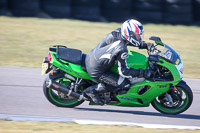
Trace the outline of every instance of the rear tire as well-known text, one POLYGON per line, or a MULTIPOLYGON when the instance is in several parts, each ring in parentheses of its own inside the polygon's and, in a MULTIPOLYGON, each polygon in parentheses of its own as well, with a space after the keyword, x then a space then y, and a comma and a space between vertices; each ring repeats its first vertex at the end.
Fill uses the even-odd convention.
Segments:
POLYGON ((154 108, 158 111, 164 114, 170 114, 174 115, 179 114, 185 111, 191 106, 193 99, 193 95, 192 91, 188 85, 183 81, 182 81, 176 86, 177 90, 173 93, 173 97, 171 94, 174 103, 173 103, 174 105, 172 106, 168 106, 170 105, 166 103, 168 102, 163 103, 162 101, 158 99, 158 97, 154 99, 151 103, 154 108))
POLYGON ((50 78, 57 82, 61 82, 62 80, 62 83, 60 83, 65 85, 69 82, 71 81, 63 81, 63 79, 66 79, 63 74, 61 74, 53 75, 53 76, 49 74, 46 78, 43 85, 43 91, 45 96, 49 102, 56 106, 61 107, 72 108, 77 106, 83 103, 85 101, 81 100, 83 101, 78 101, 77 99, 70 97, 66 98, 62 98, 62 97, 58 95, 58 92, 50 88, 48 88, 46 87, 46 83, 49 79, 49 75, 50 77, 50 78))

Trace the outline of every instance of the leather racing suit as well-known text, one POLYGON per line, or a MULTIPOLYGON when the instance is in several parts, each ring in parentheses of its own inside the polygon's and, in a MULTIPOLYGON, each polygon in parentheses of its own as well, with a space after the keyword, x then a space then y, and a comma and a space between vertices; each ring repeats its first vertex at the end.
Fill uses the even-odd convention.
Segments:
MULTIPOLYGON (((135 77, 141 75, 141 71, 136 69, 130 68, 127 65, 126 59, 128 56, 128 48, 127 50, 128 41, 125 41, 121 36, 121 28, 118 28, 105 36, 103 40, 93 49, 87 54, 85 64, 86 62, 86 69, 90 76, 108 85, 114 86, 114 88, 129 89, 130 87, 130 81, 126 78, 130 78, 135 77), (119 75, 111 72, 108 70, 117 62, 119 75)), ((146 46, 148 45, 141 45, 139 48, 143 49, 148 47, 146 46)), ((110 89, 106 87, 107 90, 110 89)), ((141 78, 144 75, 142 74, 141 78)), ((112 89, 109 91, 113 91, 112 89)))

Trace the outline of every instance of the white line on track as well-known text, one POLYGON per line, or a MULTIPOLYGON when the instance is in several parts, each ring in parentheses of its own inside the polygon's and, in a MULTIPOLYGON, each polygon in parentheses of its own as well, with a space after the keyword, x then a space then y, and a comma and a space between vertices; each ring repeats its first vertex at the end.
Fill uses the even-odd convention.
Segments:
POLYGON ((101 125, 124 125, 135 126, 139 126, 145 128, 150 128, 167 129, 182 129, 193 130, 200 129, 200 127, 198 126, 194 126, 172 125, 154 124, 137 123, 127 122, 109 121, 90 120, 72 119, 68 119, 52 117, 48 117, 30 116, 12 115, 8 115, 0 114, 0 119, 7 119, 17 121, 52 121, 61 122, 59 121, 66 122, 74 122, 78 124, 84 124, 101 125))

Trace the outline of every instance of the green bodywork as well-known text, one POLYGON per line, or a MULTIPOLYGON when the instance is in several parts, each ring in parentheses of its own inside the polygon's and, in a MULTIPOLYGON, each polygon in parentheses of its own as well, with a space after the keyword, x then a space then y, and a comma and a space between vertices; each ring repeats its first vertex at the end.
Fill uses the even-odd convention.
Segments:
MULTIPOLYGON (((156 63, 158 64, 165 67, 166 68, 172 73, 173 77, 174 80, 172 81, 163 82, 159 81, 153 82, 146 80, 140 83, 134 84, 131 85, 131 89, 125 94, 116 96, 120 102, 116 104, 112 104, 116 106, 138 107, 146 107, 158 96, 168 91, 171 83, 174 86, 178 84, 181 80, 181 78, 177 69, 175 65, 166 61, 163 59, 159 58, 160 61, 163 61, 163 63, 156 63), (150 88, 144 93, 142 95, 138 94, 138 90, 143 86, 150 86, 150 88)), ((61 59, 60 60, 65 63, 68 63, 68 65, 58 62, 54 56, 55 55, 58 59, 56 52, 54 52, 50 51, 51 55, 52 55, 52 59, 50 63, 69 74, 75 77, 85 79, 96 80, 89 76, 89 74, 82 70, 81 65, 78 65, 67 62, 61 59)), ((147 57, 139 53, 131 51, 129 51, 129 56, 127 59, 128 66, 131 68, 140 69, 138 68, 147 69, 149 62, 147 57)), ((110 71, 117 73, 118 73, 117 69, 117 65, 114 65, 111 69, 110 71)), ((53 48, 57 48, 55 47, 50 47, 53 48)))
MULTIPOLYGON (((68 64, 68 65, 62 63, 56 60, 56 56, 58 59, 58 56, 56 52, 54 52, 50 51, 52 58, 53 59, 49 62, 58 68, 62 70, 67 73, 68 73, 73 76, 78 78, 87 79, 94 80, 94 79, 90 77, 88 73, 86 73, 83 69, 82 71, 81 65, 73 64, 64 60, 60 59, 61 61, 68 64)), ((49 47, 51 48, 55 48, 56 50, 56 47, 49 47)))

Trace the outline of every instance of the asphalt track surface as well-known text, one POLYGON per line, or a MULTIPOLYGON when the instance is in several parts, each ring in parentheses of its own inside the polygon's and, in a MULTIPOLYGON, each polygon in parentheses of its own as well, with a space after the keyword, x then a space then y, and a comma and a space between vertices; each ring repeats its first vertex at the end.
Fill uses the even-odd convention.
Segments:
POLYGON ((42 86, 45 76, 41 76, 41 69, 37 68, 26 68, 10 67, 0 66, 0 115, 15 115, 26 116, 49 117, 65 119, 71 119, 94 120, 109 121, 130 122, 156 124, 176 125, 191 126, 200 126, 200 89, 199 85, 200 83, 200 79, 184 79, 189 85, 192 88, 194 97, 192 106, 188 110, 181 114, 177 115, 165 115, 158 112, 151 106, 142 108, 136 107, 127 107, 105 106, 89 106, 87 101, 81 105, 75 108, 63 108, 57 107, 48 102, 44 95, 43 96, 42 86))

